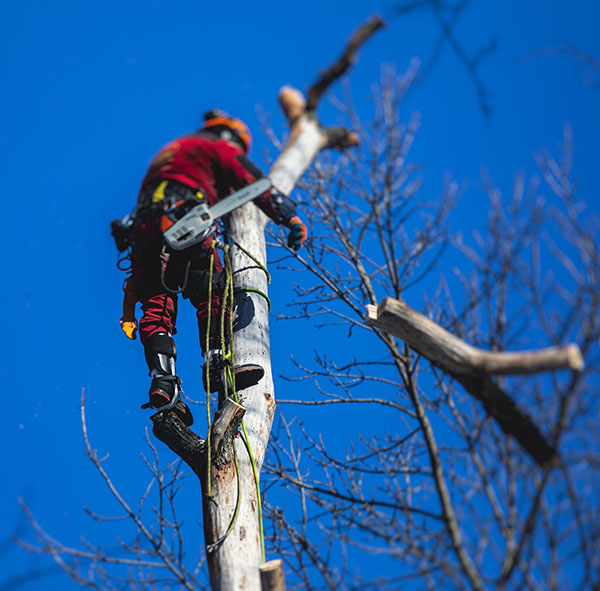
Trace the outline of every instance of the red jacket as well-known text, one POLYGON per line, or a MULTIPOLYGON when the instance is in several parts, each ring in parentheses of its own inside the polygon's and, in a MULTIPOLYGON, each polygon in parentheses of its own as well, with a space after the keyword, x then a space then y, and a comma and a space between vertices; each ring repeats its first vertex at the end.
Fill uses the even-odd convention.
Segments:
MULTIPOLYGON (((165 180, 174 180, 190 188, 195 192, 199 190, 207 199, 209 205, 260 178, 263 174, 246 157, 241 148, 209 132, 200 132, 176 139, 166 145, 156 156, 151 163, 141 186, 138 202, 138 209, 149 203, 153 191, 165 180)), ((278 209, 274 204, 269 191, 254 201, 269 217, 279 224, 286 222, 278 209)))

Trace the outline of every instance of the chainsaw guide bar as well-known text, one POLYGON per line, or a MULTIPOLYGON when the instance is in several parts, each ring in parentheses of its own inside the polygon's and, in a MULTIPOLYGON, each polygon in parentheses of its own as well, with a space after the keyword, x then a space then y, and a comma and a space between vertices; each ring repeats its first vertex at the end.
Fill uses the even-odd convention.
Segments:
POLYGON ((228 196, 209 207, 206 203, 200 203, 192 209, 169 229, 164 232, 164 238, 168 246, 172 249, 178 251, 184 250, 201 242, 213 232, 216 220, 230 213, 239 207, 255 199, 272 188, 271 179, 265 177, 228 196))

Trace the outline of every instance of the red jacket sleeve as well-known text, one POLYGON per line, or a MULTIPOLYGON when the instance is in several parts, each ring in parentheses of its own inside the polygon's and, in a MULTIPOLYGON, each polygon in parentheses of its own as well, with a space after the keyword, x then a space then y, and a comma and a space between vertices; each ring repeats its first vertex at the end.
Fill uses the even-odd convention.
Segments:
MULTIPOLYGON (((223 198, 232 192, 254 182, 265 175, 246 157, 242 150, 224 140, 217 140, 216 146, 219 157, 219 164, 220 169, 215 176, 217 181, 217 189, 219 198, 223 198)), ((263 212, 277 224, 281 224, 286 222, 280 211, 275 205, 270 191, 255 199, 254 202, 263 212)))

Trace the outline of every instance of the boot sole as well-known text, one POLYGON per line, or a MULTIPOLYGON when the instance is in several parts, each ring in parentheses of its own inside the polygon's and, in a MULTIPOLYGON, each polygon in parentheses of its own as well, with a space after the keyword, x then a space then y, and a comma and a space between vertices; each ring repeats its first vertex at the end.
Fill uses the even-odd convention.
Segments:
MULTIPOLYGON (((187 427, 190 427, 193 423, 193 417, 189 408, 183 401, 179 400, 172 409, 187 427)), ((166 405, 170 402, 170 398, 160 391, 153 391, 150 395, 150 399, 151 407, 159 412, 161 407, 166 405)))
MULTIPOLYGON (((265 373, 263 367, 256 365, 249 364, 247 365, 237 367, 235 373, 235 383, 236 391, 240 391, 255 385, 261 380, 265 373)), ((211 393, 220 392, 224 390, 224 387, 220 380, 215 380, 211 379, 210 390, 211 393)))

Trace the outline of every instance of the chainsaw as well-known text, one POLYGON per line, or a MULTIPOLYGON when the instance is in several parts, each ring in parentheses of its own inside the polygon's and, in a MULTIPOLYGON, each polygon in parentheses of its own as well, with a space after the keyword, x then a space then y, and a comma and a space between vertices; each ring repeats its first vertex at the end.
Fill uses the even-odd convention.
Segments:
POLYGON ((164 232, 164 240, 170 248, 177 251, 181 251, 191 247, 201 242, 213 232, 215 228, 216 220, 230 213, 239 207, 255 199, 272 188, 271 179, 265 177, 233 193, 211 206, 207 206, 206 202, 198 204, 172 226, 164 232))

